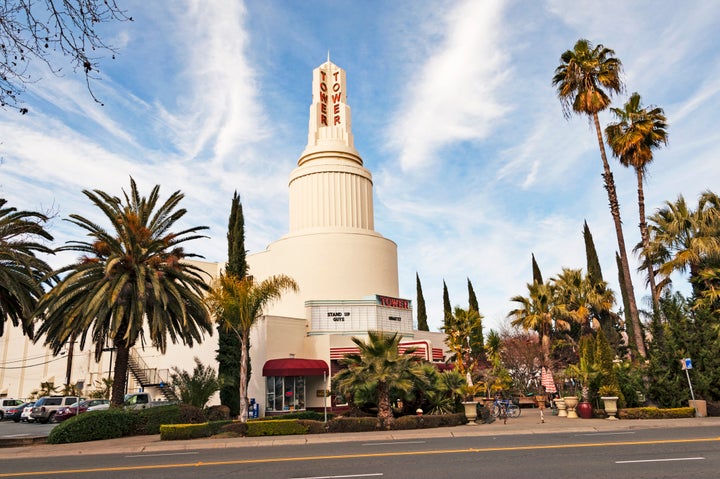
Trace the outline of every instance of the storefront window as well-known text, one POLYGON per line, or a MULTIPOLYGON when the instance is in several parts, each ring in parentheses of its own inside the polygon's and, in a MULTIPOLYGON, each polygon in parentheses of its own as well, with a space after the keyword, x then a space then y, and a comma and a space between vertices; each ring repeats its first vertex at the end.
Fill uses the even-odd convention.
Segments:
POLYGON ((291 376, 285 377, 277 376, 275 377, 267 377, 267 396, 266 407, 267 411, 293 411, 305 409, 305 377, 301 376, 291 376))

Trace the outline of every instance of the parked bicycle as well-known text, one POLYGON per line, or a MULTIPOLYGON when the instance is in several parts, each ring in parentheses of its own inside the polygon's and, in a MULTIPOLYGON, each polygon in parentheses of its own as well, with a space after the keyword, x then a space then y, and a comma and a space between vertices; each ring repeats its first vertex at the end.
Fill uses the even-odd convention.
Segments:
POLYGON ((520 410, 519 406, 515 404, 509 399, 506 400, 496 396, 491 408, 491 413, 493 417, 506 419, 507 418, 516 418, 520 416, 520 410))

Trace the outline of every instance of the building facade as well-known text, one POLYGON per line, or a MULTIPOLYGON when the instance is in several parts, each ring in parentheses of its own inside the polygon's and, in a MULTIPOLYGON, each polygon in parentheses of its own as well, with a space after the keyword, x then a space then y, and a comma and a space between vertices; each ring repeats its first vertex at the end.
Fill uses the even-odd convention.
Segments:
MULTIPOLYGON (((250 339, 252 372, 248 391, 261 415, 332 406, 332 397, 328 393, 331 375, 339 369, 338 360, 356 349, 352 337, 365 338, 370 330, 400 333, 403 347, 413 347, 428 361, 442 362, 447 355, 444 334, 414 330, 413 325, 412 302, 399 297, 397 245, 374 230, 373 189, 372 176, 354 145, 345 71, 328 60, 313 71, 312 98, 309 115, 308 142, 289 178, 289 232, 260 252, 248 255, 249 274, 258 281, 280 273, 291 277, 300 285, 297 293, 286 293, 281 300, 269 306, 252 330, 250 339)), ((25 398, 42 381, 51 379, 57 384, 65 384, 64 357, 52 358, 42 347, 33 345, 12 328, 1 340, 0 363, 7 367, 0 370, 0 392, 25 398), (8 369, 7 365, 17 365, 19 369, 8 369)), ((195 356, 205 365, 214 365, 218 344, 216 334, 191 349, 181 345, 169 345, 165 355, 151 348, 136 349, 128 389, 132 392, 142 388, 161 397, 171 367, 192 371, 195 356), (135 370, 147 372, 145 380, 135 370)), ((74 351, 70 382, 90 385, 110 373, 110 349, 100 363, 95 363, 91 352, 74 351)), ((193 261, 213 278, 218 278, 224 264, 193 261)))

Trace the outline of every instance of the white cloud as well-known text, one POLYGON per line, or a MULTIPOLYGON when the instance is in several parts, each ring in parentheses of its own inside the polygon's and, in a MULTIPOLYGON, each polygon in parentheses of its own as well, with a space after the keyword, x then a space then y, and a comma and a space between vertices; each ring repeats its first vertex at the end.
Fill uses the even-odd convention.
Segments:
POLYGON ((400 164, 404 170, 427 164, 432 154, 445 145, 459 141, 474 140, 486 137, 493 128, 493 122, 507 112, 508 106, 501 104, 494 94, 506 78, 509 66, 501 40, 501 30, 504 1, 477 2, 467 1, 459 4, 440 20, 445 28, 442 42, 419 71, 407 72, 407 96, 400 106, 390 129, 388 142, 394 149, 399 150, 400 164))

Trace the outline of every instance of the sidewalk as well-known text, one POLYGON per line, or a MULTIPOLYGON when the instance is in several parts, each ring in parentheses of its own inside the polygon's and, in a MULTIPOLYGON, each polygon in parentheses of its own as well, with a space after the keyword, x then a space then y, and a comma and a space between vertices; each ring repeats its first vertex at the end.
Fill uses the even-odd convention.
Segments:
MULTIPOLYGON (((545 414, 545 423, 541 423, 538 409, 524 409, 520 418, 508 419, 506 425, 499 419, 490 424, 481 424, 429 429, 367 432, 359 433, 335 433, 294 436, 281 436, 242 438, 209 438, 175 441, 161 441, 159 435, 127 437, 116 439, 79 443, 54 445, 46 444, 22 445, 4 450, 6 457, 18 458, 69 455, 83 455, 117 453, 125 454, 154 453, 165 451, 177 451, 284 445, 322 444, 322 443, 387 441, 445 437, 489 436, 505 435, 623 431, 638 429, 684 427, 720 427, 720 417, 672 419, 630 420, 584 419, 569 419, 545 414)), ((708 433, 717 435, 719 431, 715 430, 708 433)), ((9 447, 9 443, 0 446, 9 447)))

